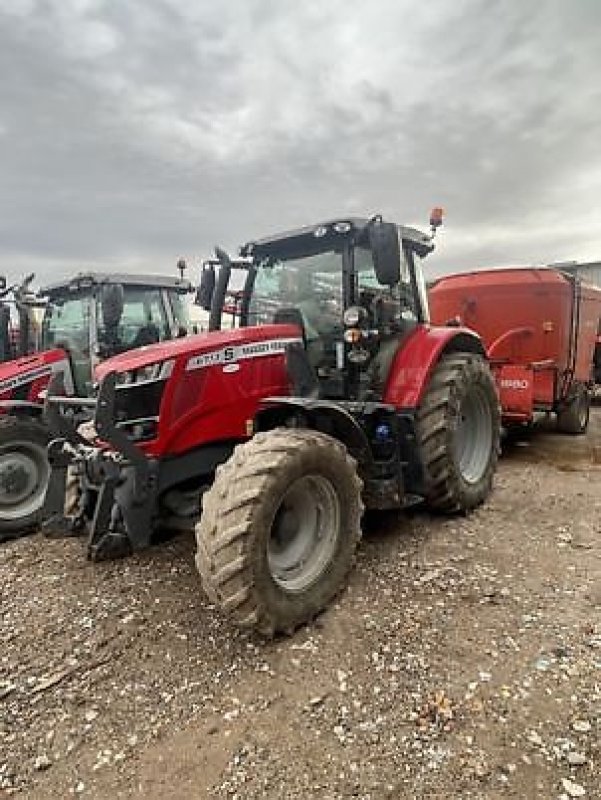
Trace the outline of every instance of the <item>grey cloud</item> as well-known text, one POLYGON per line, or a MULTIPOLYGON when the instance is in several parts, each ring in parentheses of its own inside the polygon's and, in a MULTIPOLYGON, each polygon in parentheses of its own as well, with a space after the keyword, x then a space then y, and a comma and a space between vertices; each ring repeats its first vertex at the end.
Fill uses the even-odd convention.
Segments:
POLYGON ((244 0, 228 3, 158 0, 141 3, 112 3, 99 0, 8 0, 0 11, 0 269, 9 273, 32 266, 44 277, 86 265, 170 269, 179 254, 204 255, 217 241, 231 247, 250 237, 341 213, 380 211, 401 221, 422 225, 431 204, 445 205, 449 219, 431 268, 435 271, 494 263, 521 263, 601 256, 601 222, 598 214, 601 173, 597 139, 601 116, 598 34, 601 8, 595 1, 492 4, 483 0, 420 3, 343 1, 302 3, 244 0))

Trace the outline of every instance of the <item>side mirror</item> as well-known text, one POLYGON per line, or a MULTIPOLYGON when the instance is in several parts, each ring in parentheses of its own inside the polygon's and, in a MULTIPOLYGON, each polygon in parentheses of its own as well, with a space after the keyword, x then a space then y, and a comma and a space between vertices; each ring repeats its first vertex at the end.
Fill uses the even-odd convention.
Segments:
POLYGON ((101 294, 101 311, 103 324, 106 330, 114 330, 120 322, 123 311, 124 303, 124 290, 122 284, 108 284, 102 287, 101 294))
POLYGON ((370 223, 368 230, 369 243, 372 254, 376 276, 380 284, 388 286, 396 285, 400 280, 400 265, 401 257, 400 246, 397 228, 394 223, 387 223, 377 219, 370 223))
POLYGON ((215 288, 216 279, 215 274, 215 269, 213 265, 205 265, 202 271, 200 283, 195 299, 195 304, 199 306, 206 311, 211 311, 212 299, 215 288))
POLYGON ((0 291, 6 289, 7 283, 6 277, 4 276, 0 276, 0 291))

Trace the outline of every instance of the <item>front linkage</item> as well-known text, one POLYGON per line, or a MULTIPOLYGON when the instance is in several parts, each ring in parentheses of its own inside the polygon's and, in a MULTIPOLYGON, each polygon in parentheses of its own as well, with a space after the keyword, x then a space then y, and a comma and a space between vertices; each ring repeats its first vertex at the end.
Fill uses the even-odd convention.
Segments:
POLYGON ((158 463, 144 454, 115 423, 116 373, 108 373, 102 382, 96 399, 68 398, 62 394, 62 375, 55 376, 49 385, 44 410, 45 421, 55 436, 48 447, 51 475, 45 500, 43 529, 47 535, 76 535, 88 529, 88 557, 95 561, 119 557, 149 546, 158 491, 158 463), (68 409, 85 408, 93 412, 93 426, 98 441, 93 444, 78 430, 82 418, 64 413, 68 409), (78 496, 74 515, 66 516, 65 505, 68 471, 77 477, 78 496))

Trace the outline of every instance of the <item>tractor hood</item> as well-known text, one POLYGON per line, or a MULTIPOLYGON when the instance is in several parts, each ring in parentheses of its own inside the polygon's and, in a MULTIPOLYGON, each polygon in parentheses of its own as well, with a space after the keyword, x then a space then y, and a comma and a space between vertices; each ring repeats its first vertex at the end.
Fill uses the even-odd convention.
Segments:
POLYGON ((56 349, 26 356, 6 362, 0 364, 0 394, 4 395, 28 384, 35 383, 41 389, 46 384, 53 373, 60 370, 65 370, 68 366, 68 357, 63 349, 56 349))
POLYGON ((236 351, 246 344, 262 342, 275 339, 301 339, 301 331, 297 326, 287 325, 268 325, 202 333, 139 348, 110 358, 98 365, 95 370, 95 378, 98 382, 111 372, 125 372, 172 359, 186 359, 228 349, 233 348, 232 362, 237 360, 236 351))

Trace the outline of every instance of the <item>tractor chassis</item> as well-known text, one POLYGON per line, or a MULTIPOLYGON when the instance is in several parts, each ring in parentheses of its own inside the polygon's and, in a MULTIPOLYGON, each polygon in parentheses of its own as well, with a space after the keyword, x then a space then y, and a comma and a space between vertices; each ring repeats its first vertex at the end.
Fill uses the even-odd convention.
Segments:
MULTIPOLYGON (((207 487, 212 481, 215 469, 229 458, 238 442, 216 442, 174 457, 160 459, 149 457, 129 439, 115 421, 116 376, 111 372, 102 380, 96 400, 85 399, 85 405, 93 414, 93 425, 100 445, 92 443, 78 431, 78 421, 65 414, 65 407, 75 406, 84 400, 61 395, 60 374, 50 383, 45 403, 44 417, 50 429, 57 437, 49 444, 48 453, 52 470, 45 502, 43 528, 48 535, 63 536, 88 534, 88 557, 94 561, 118 557, 148 547, 160 519, 159 498, 170 489, 189 481, 207 487), (75 517, 65 518, 64 509, 68 470, 78 476, 81 492, 75 517)), ((405 508, 420 502, 424 497, 423 468, 416 454, 414 414, 409 410, 401 414, 391 406, 370 402, 334 402, 298 397, 265 398, 255 422, 255 432, 289 424, 318 430, 342 441, 356 461, 364 486, 364 502, 368 508, 381 510, 405 508)))
POLYGON ((85 399, 87 407, 93 411, 93 427, 103 446, 94 445, 79 432, 78 423, 64 414, 64 406, 76 405, 81 398, 66 398, 60 394, 60 376, 50 384, 44 407, 44 418, 50 429, 57 437, 50 442, 48 449, 51 475, 45 500, 43 529, 49 536, 66 536, 79 535, 87 529, 89 558, 94 561, 117 557, 149 547, 159 514, 158 498, 170 489, 192 479, 201 484, 208 484, 217 466, 228 459, 236 443, 223 442, 205 446, 173 458, 159 459, 146 456, 115 423, 115 374, 110 374, 102 381, 96 400, 85 399), (78 477, 81 490, 76 516, 67 519, 64 514, 68 469, 78 477))

